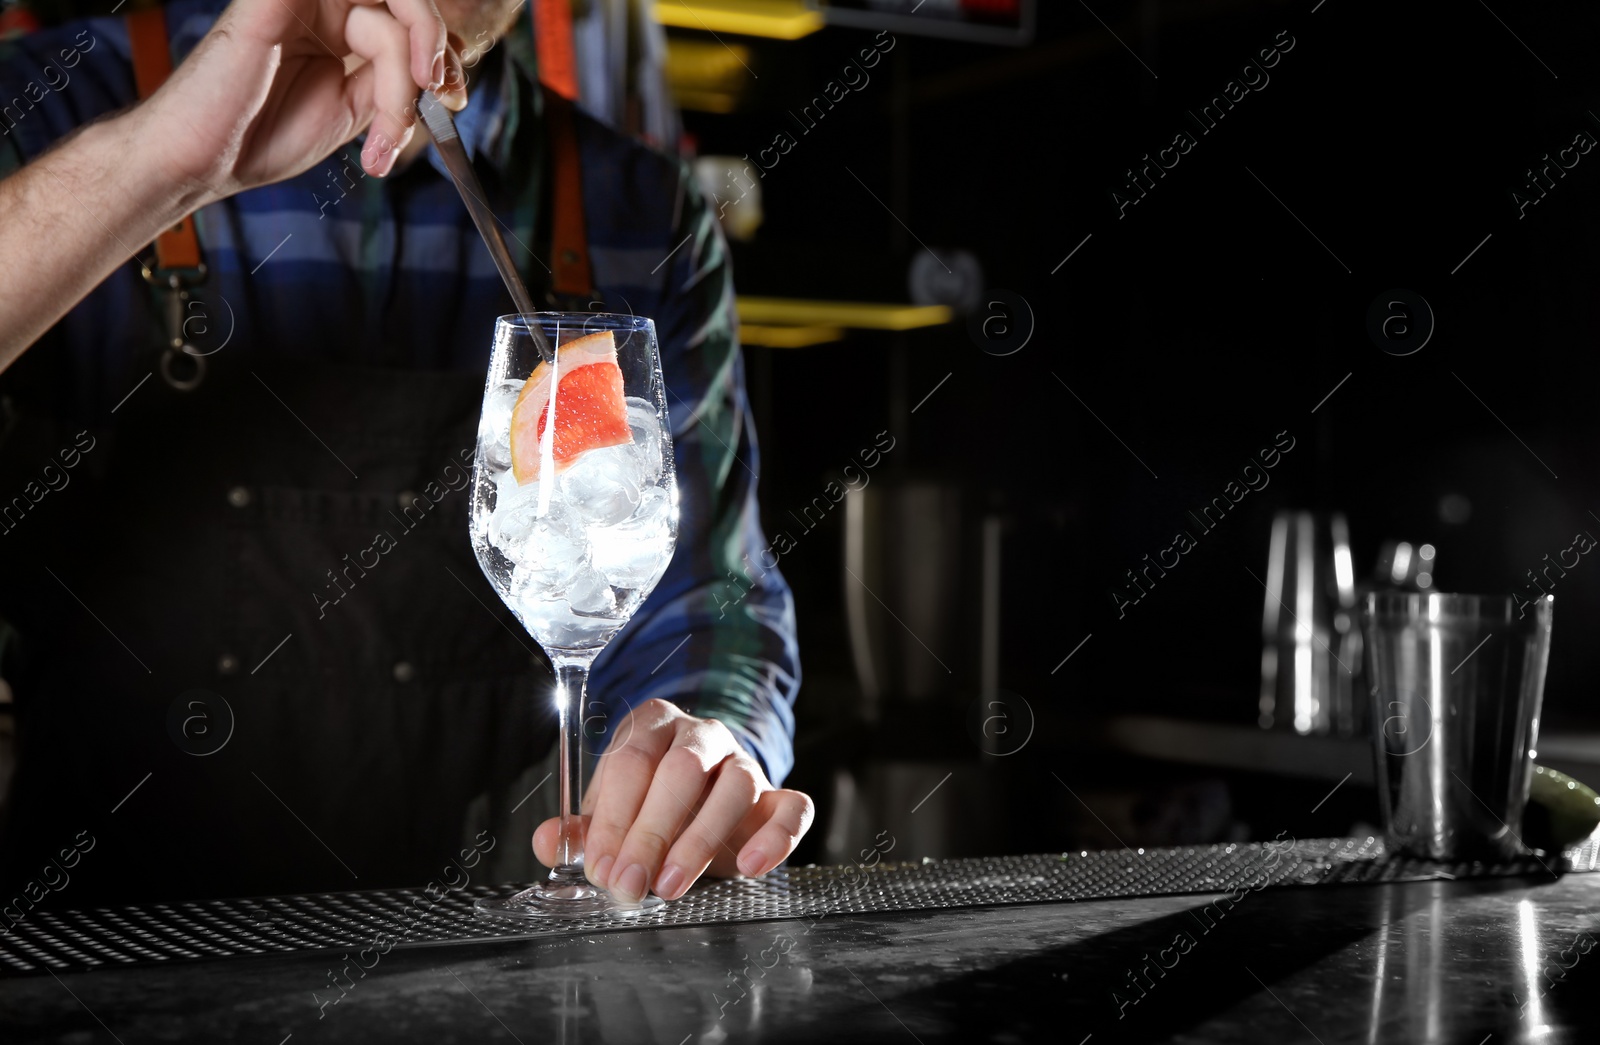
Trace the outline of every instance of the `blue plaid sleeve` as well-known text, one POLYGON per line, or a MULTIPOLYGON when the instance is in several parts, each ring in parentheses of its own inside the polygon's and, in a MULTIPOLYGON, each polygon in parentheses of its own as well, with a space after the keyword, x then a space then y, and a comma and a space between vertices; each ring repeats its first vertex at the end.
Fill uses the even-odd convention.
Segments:
MULTIPOLYGON (((655 315, 664 361, 680 491, 680 527, 675 560, 639 615, 607 650, 595 673, 597 699, 619 713, 651 698, 669 699, 693 714, 722 721, 759 762, 776 786, 793 766, 794 710, 800 672, 793 598, 758 518, 757 485, 760 463, 745 385, 727 245, 703 196, 688 190, 672 243, 682 245, 673 256, 671 285, 655 315)), ((682 184, 695 185, 685 166, 682 184)))

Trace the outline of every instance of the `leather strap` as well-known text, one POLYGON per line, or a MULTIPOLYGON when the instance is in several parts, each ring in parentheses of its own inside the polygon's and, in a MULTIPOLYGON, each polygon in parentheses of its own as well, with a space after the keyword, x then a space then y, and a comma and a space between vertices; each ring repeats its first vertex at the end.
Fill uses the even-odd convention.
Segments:
POLYGON ((534 30, 539 79, 544 88, 545 111, 553 162, 552 209, 552 295, 587 302, 593 299, 593 279, 588 250, 583 202, 581 161, 574 127, 573 102, 578 96, 577 75, 570 0, 534 0, 534 30))
POLYGON ((594 296, 594 283, 587 241, 581 158, 577 141, 572 102, 548 89, 545 93, 545 110, 553 161, 552 270, 552 289, 555 294, 590 301, 594 296))
POLYGON ((577 100, 578 93, 570 0, 534 0, 534 28, 539 80, 545 85, 569 100, 577 100))
MULTIPOLYGON (((163 9, 158 5, 131 12, 125 19, 130 41, 136 87, 141 100, 149 98, 167 79, 172 69, 170 48, 163 9)), ((202 267, 201 254, 192 216, 186 216, 174 226, 159 235, 155 242, 157 265, 160 270, 197 269, 202 267)))
POLYGON ((9 6, 0 11, 0 41, 15 37, 19 38, 40 30, 41 24, 36 16, 21 6, 9 6))

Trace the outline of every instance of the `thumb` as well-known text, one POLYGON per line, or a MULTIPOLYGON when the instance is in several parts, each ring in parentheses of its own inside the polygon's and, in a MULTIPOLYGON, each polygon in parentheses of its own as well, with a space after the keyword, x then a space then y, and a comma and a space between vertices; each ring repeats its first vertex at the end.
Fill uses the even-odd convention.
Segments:
MULTIPOLYGON (((553 868, 556 864, 560 839, 561 821, 559 817, 546 819, 535 831, 532 840, 532 847, 537 860, 545 866, 553 868)), ((584 841, 590 818, 585 815, 575 819, 572 826, 573 836, 570 849, 576 854, 583 853, 584 841)))

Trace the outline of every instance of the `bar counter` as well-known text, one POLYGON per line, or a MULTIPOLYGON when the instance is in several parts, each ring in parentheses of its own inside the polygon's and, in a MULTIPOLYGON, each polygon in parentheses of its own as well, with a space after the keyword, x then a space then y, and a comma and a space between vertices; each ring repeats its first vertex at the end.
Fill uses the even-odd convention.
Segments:
POLYGON ((1562 860, 1501 867, 1423 864, 1387 859, 1373 840, 1333 839, 1269 845, 1074 854, 873 866, 813 905, 837 869, 792 869, 761 883, 710 883, 678 902, 682 923, 524 932, 518 925, 474 916, 467 890, 437 910, 426 928, 387 950, 315 935, 311 909, 336 923, 386 907, 377 893, 259 901, 168 907, 165 922, 212 926, 193 958, 173 957, 129 909, 52 916, 29 929, 35 942, 59 936, 60 952, 4 940, 13 970, 0 983, 0 1040, 7 1042, 493 1042, 620 1043, 898 1041, 1277 1043, 1576 1042, 1599 1040, 1600 883, 1593 843, 1562 860), (228 921, 241 913, 257 934, 244 942, 228 921))

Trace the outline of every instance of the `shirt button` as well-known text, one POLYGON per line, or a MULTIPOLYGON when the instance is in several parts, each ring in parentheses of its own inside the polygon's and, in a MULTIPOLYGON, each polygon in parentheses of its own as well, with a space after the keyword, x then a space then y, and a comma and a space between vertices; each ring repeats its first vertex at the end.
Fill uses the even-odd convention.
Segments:
POLYGON ((244 486, 238 485, 231 488, 227 494, 228 503, 235 508, 245 508, 251 503, 251 492, 244 486))
POLYGON ((396 682, 401 683, 407 683, 413 680, 415 676, 415 669, 411 663, 404 661, 400 661, 395 664, 393 668, 393 676, 396 682))
POLYGON ((223 653, 219 658, 217 664, 217 669, 220 675, 231 675, 237 672, 239 665, 238 659, 232 653, 223 653))

